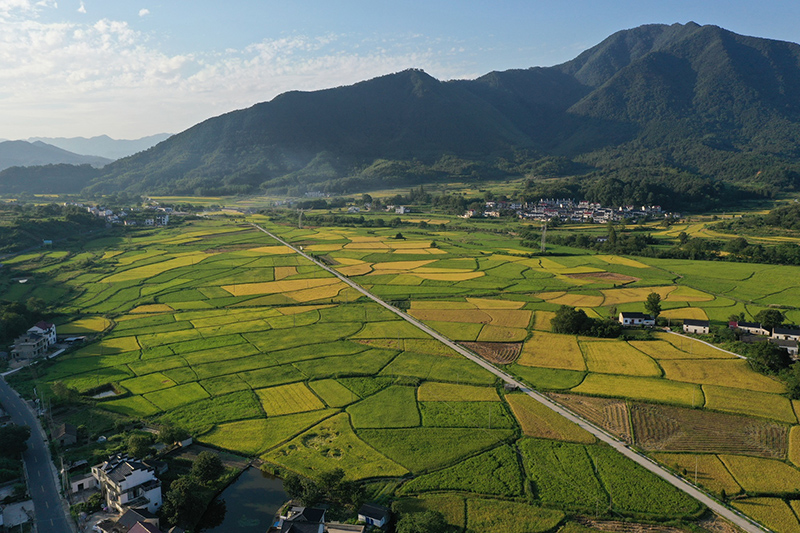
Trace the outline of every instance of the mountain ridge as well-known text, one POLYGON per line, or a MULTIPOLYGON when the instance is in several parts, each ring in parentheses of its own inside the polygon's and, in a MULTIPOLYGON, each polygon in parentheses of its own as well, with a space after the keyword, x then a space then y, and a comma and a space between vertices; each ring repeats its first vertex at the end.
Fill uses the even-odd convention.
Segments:
POLYGON ((710 207, 733 197, 800 190, 800 165, 796 160, 800 130, 800 48, 798 44, 738 35, 718 26, 690 24, 653 24, 616 32, 571 60, 556 66, 490 72, 474 80, 440 81, 415 68, 342 87, 309 92, 291 91, 253 106, 208 119, 144 151, 110 164, 88 180, 90 192, 126 191, 154 194, 250 194, 256 192, 300 194, 313 189, 339 193, 454 179, 497 179, 526 176, 534 182, 528 194, 560 193, 620 203, 668 202, 686 198, 687 205, 710 207), (538 178, 564 178, 556 183, 538 178))

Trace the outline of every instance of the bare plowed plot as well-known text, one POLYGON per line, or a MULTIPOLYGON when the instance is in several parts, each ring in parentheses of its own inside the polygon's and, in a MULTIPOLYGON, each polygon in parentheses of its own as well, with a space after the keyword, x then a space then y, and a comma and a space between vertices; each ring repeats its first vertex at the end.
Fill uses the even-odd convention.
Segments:
POLYGON ((571 410, 620 438, 627 443, 632 443, 627 403, 623 400, 574 395, 552 393, 548 395, 559 403, 564 405, 571 410))
POLYGON ((519 357, 522 347, 522 343, 479 342, 463 342, 462 345, 488 360, 488 361, 499 364, 508 364, 513 362, 519 357))
POLYGON ((631 409, 631 416, 636 444, 647 450, 660 451, 679 451, 707 453, 742 453, 771 458, 785 458, 787 452, 788 432, 785 426, 767 421, 753 418, 699 410, 646 404, 632 404, 631 409))

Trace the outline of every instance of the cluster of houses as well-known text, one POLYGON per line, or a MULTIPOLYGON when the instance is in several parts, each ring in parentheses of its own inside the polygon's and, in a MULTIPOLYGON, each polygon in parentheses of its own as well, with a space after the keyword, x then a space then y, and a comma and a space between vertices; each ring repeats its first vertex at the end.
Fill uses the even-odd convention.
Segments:
POLYGON ((679 218, 680 214, 664 212, 660 206, 623 206, 616 208, 603 207, 601 204, 584 201, 577 202, 572 199, 541 199, 537 202, 518 202, 490 201, 486 202, 483 211, 469 210, 462 216, 463 218, 486 217, 498 217, 508 214, 513 214, 522 219, 545 222, 553 220, 564 222, 585 223, 592 222, 597 223, 618 222, 625 219, 636 220, 643 218, 666 218, 670 217, 679 218))
POLYGON ((754 323, 737 321, 730 321, 728 326, 732 329, 738 329, 747 334, 757 338, 749 340, 758 340, 757 337, 767 337, 769 341, 784 349, 794 358, 798 358, 798 344, 800 341, 800 329, 784 327, 774 327, 771 330, 758 323, 754 323))
POLYGON ((98 206, 87 206, 81 203, 66 203, 63 205, 72 205, 86 209, 87 212, 97 217, 102 218, 109 224, 121 224, 127 226, 134 226, 138 225, 151 226, 165 226, 169 224, 170 214, 174 213, 172 208, 166 207, 147 206, 142 208, 133 208, 127 211, 123 210, 116 212, 110 209, 98 206), (147 212, 143 215, 139 211, 147 212))
POLYGON ((363 533, 369 526, 383 528, 389 521, 390 513, 387 508, 372 504, 363 504, 358 511, 358 521, 361 525, 346 524, 325 521, 325 509, 296 506, 291 506, 285 514, 280 515, 279 519, 275 526, 275 531, 282 533, 363 533))
POLYGON ((32 327, 27 330, 26 333, 15 339, 11 353, 12 360, 16 360, 35 359, 44 356, 48 351, 56 342, 57 338, 55 325, 44 321, 40 321, 32 327))

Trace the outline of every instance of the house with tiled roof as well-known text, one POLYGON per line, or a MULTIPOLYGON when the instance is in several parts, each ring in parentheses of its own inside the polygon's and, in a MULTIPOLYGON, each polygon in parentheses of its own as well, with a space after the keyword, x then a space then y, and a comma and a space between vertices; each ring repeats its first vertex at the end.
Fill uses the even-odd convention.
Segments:
POLYGON ((54 324, 44 321, 40 321, 32 327, 26 331, 30 334, 32 333, 40 335, 45 338, 49 346, 55 344, 57 339, 56 328, 54 324))
POLYGON ((638 312, 620 312, 618 319, 623 326, 655 326, 655 319, 650 315, 638 312))
POLYGON ((122 513, 129 509, 145 508, 151 513, 155 513, 161 508, 162 502, 161 483, 156 476, 154 468, 136 459, 129 457, 125 454, 117 454, 102 463, 92 467, 92 474, 97 480, 105 499, 106 505, 118 512, 122 513))

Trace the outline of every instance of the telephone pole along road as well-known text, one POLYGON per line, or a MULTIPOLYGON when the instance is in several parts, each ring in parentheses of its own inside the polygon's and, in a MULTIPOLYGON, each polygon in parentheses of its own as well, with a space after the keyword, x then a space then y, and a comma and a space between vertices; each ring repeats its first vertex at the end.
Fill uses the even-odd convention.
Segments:
POLYGON ((728 508, 699 490, 694 486, 663 468, 643 455, 631 449, 627 445, 612 437, 599 427, 593 425, 552 401, 541 393, 531 389, 508 374, 457 344, 410 316, 385 302, 345 276, 305 253, 257 224, 252 225, 269 236, 338 278, 349 286, 375 302, 446 345, 460 354, 479 365, 550 409, 579 426, 627 457, 702 503, 716 513, 725 518, 749 533, 762 533, 767 530, 743 515, 728 508))
POLYGON ((68 516, 66 503, 61 498, 57 482, 57 475, 41 425, 29 406, 6 382, 4 378, 0 376, 0 401, 15 424, 29 427, 31 431, 27 449, 23 454, 28 484, 28 489, 34 503, 35 525, 39 533, 72 533, 76 530, 72 519, 68 516))

